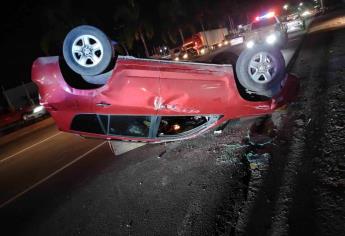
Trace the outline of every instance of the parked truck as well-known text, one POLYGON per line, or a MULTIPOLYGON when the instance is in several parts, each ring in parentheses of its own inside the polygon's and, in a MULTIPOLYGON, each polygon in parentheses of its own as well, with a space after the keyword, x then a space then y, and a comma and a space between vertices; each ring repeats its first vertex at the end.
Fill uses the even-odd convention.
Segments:
POLYGON ((208 49, 221 43, 225 40, 225 38, 229 33, 227 28, 218 28, 220 29, 215 29, 206 31, 202 31, 195 34, 191 37, 185 40, 185 41, 182 47, 182 55, 186 55, 184 54, 187 53, 192 56, 201 55, 205 53, 208 49))

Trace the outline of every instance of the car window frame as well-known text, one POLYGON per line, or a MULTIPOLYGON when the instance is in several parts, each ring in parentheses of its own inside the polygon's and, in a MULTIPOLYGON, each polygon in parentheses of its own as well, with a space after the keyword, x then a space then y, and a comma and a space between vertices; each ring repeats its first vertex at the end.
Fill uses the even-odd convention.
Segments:
MULTIPOLYGON (((85 113, 75 115, 95 115, 99 126, 101 130, 107 132, 101 133, 95 133, 79 130, 74 130, 71 125, 71 130, 79 132, 94 134, 99 135, 103 135, 111 137, 137 138, 144 139, 158 139, 163 141, 166 140, 177 139, 192 135, 205 129, 210 126, 214 124, 224 116, 222 115, 197 115, 202 116, 209 117, 209 120, 203 124, 190 130, 174 135, 169 135, 159 136, 158 133, 161 121, 163 117, 177 117, 178 115, 157 116, 155 115, 128 115, 124 114, 118 115, 120 114, 114 115, 108 114, 86 113, 85 113), (149 129, 148 136, 141 136, 119 135, 110 133, 110 125, 111 117, 115 116, 141 117, 150 117, 150 125, 149 129), (104 124, 100 116, 107 116, 107 124, 104 124)), ((181 115, 181 117, 189 117, 194 115, 181 115)))
MULTIPOLYGON (((155 125, 155 139, 166 140, 182 138, 188 136, 189 136, 201 131, 214 124, 220 119, 224 116, 220 115, 196 115, 199 116, 206 116, 211 118, 208 121, 201 125, 190 130, 180 133, 181 134, 171 135, 159 136, 158 133, 159 128, 162 117, 177 117, 177 115, 168 115, 166 116, 158 116, 157 118, 157 122, 155 125)), ((192 116, 194 115, 183 115, 185 116, 181 116, 181 117, 192 116)))
POLYGON ((107 132, 106 134, 107 136, 116 137, 136 138, 140 138, 151 139, 152 137, 152 130, 155 123, 154 123, 156 119, 153 117, 157 117, 156 116, 150 115, 135 115, 129 114, 131 115, 121 114, 122 115, 118 114, 114 115, 108 114, 107 132), (148 133, 148 136, 135 136, 125 135, 111 134, 110 131, 110 122, 112 117, 116 117, 117 116, 126 116, 134 118, 137 117, 150 117, 150 125, 148 133))

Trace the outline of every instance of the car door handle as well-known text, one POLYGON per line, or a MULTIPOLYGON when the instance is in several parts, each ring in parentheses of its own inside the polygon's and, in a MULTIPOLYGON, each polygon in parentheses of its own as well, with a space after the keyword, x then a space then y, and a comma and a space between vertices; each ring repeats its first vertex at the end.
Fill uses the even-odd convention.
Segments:
POLYGON ((99 102, 101 103, 96 103, 96 106, 101 107, 107 107, 111 106, 111 104, 104 102, 99 102))

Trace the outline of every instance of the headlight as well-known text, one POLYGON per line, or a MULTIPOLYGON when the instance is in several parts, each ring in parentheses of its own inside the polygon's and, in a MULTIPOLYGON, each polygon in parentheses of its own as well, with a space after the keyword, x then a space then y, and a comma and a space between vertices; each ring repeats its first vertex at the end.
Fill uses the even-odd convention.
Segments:
POLYGON ((179 61, 179 57, 175 57, 174 59, 175 61, 179 61))
POLYGON ((33 113, 37 113, 43 110, 45 108, 42 106, 38 106, 33 109, 33 113))
POLYGON ((188 54, 186 52, 183 56, 183 59, 188 59, 188 54))
POLYGON ((304 11, 302 14, 302 16, 306 16, 311 15, 310 11, 306 10, 308 11, 304 11))
POLYGON ((220 43, 219 42, 218 47, 222 47, 222 43, 220 43))
POLYGON ((248 48, 252 48, 254 45, 255 44, 254 41, 249 41, 249 43, 248 41, 246 45, 247 47, 248 48))
POLYGON ((206 52, 206 51, 203 47, 200 51, 200 52, 203 56, 206 52))
POLYGON ((269 35, 266 39, 266 42, 269 44, 274 44, 275 43, 277 39, 276 35, 272 34, 273 35, 269 35))

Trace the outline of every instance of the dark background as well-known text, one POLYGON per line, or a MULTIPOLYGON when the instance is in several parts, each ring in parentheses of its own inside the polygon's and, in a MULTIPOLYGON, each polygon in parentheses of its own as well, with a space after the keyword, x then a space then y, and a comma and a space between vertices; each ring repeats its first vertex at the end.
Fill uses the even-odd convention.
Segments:
POLYGON ((2 8, 2 14, 0 14, 1 30, 2 30, 1 45, 2 58, 0 59, 2 66, 1 86, 6 89, 14 87, 30 80, 31 65, 35 58, 42 56, 61 55, 61 47, 65 34, 74 27, 81 24, 89 24, 100 28, 111 38, 125 45, 132 56, 144 57, 144 48, 139 36, 143 34, 150 54, 154 54, 154 48, 165 45, 171 48, 181 44, 180 29, 183 33, 185 38, 201 30, 201 23, 203 23, 206 30, 219 27, 229 27, 229 16, 236 24, 245 24, 252 20, 256 14, 271 9, 280 9, 285 2, 280 0, 265 0, 261 1, 253 0, 191 0, 187 1, 177 0, 156 1, 152 0, 94 1, 89 0, 79 1, 62 0, 54 1, 38 0, 34 1, 9 1, 2 8))

